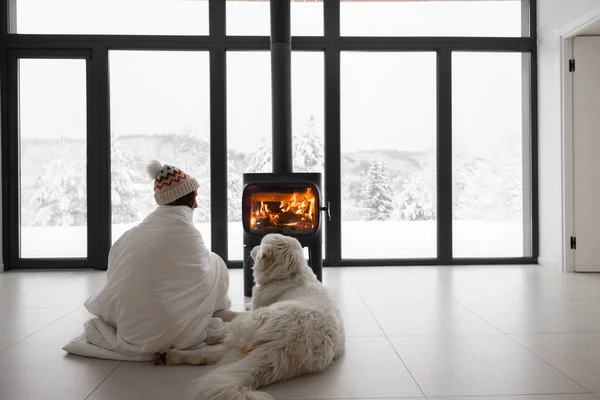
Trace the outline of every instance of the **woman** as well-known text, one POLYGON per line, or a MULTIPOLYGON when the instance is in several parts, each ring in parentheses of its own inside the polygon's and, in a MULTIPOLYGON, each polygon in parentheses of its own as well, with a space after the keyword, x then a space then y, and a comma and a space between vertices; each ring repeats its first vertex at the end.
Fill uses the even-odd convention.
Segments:
POLYGON ((223 321, 216 315, 227 315, 231 304, 227 295, 229 276, 226 266, 221 258, 206 248, 200 233, 193 224, 193 210, 198 207, 196 199, 199 186, 197 180, 178 168, 153 161, 148 167, 148 171, 154 182, 154 197, 159 207, 141 223, 122 235, 110 250, 106 284, 85 302, 85 307, 96 317, 85 324, 85 334, 63 347, 66 351, 80 355, 119 360, 151 360, 155 353, 168 348, 195 349, 205 346, 206 330, 219 328, 223 321))

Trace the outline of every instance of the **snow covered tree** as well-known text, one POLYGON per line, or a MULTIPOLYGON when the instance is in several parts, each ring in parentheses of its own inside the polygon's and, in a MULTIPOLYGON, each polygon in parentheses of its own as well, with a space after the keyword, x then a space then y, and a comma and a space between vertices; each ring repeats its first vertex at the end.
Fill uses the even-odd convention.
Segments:
POLYGON ((69 155, 69 143, 62 138, 50 153, 50 159, 45 168, 43 176, 39 178, 35 194, 31 200, 36 210, 34 221, 35 226, 81 226, 87 223, 86 169, 78 164, 69 155))
POLYGON ((118 138, 113 138, 111 145, 111 190, 112 212, 112 219, 113 223, 120 224, 138 221, 139 217, 138 209, 140 205, 137 202, 139 197, 136 192, 134 182, 139 180, 139 174, 136 167, 137 163, 134 155, 118 146, 118 138))
POLYGON ((237 172, 234 161, 228 157, 228 172, 227 176, 228 194, 228 221, 234 222, 241 221, 242 217, 241 213, 242 203, 241 204, 242 197, 243 183, 241 175, 237 172))
POLYGON ((379 221, 389 220, 394 210, 393 199, 393 191, 391 185, 391 181, 388 175, 384 162, 379 160, 373 160, 370 165, 362 192, 362 200, 359 205, 362 210, 364 219, 369 220, 381 220, 379 221))
POLYGON ((198 208, 195 209, 193 215, 195 223, 202 223, 209 222, 211 217, 211 205, 210 190, 206 190, 202 188, 210 188, 210 178, 195 178, 199 181, 200 188, 198 191, 197 200, 198 208))
MULTIPOLYGON (((322 140, 316 133, 316 121, 314 117, 310 117, 305 129, 300 132, 294 132, 292 136, 293 156, 293 168, 294 172, 323 172, 324 168, 324 146, 322 140)), ((267 142, 266 137, 262 137, 260 150, 250 159, 246 172, 254 173, 272 172, 272 157, 271 144, 267 142)))
POLYGON ((272 155, 271 146, 270 142, 267 142, 267 136, 263 136, 261 139, 261 143, 259 151, 250 158, 247 164, 246 173, 263 173, 272 172, 272 155))
POLYGON ((324 145, 322 139, 316 134, 316 121, 313 115, 311 116, 304 131, 293 135, 292 141, 293 149, 293 164, 294 172, 323 172, 324 168, 324 145))
POLYGON ((397 205, 394 217, 397 220, 406 220, 410 221, 423 220, 430 220, 435 219, 436 213, 436 203, 430 189, 423 186, 418 176, 413 176, 405 182, 402 191, 397 200, 397 205))
POLYGON ((195 135, 189 134, 173 134, 166 136, 165 149, 171 148, 171 154, 167 151, 163 154, 170 159, 172 163, 176 162, 178 167, 195 176, 202 172, 202 173, 210 171, 209 161, 210 157, 210 144, 195 135))

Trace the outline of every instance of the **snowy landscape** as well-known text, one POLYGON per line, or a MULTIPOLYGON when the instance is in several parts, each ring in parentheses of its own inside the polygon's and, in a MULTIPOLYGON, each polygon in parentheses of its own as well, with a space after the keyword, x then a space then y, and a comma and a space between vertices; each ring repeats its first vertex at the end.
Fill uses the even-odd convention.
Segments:
MULTIPOLYGON (((342 253, 344 258, 435 258, 437 249, 436 233, 435 155, 415 152, 371 151, 342 154, 342 253)), ((29 162, 36 162, 36 166, 30 165, 26 170, 37 170, 43 173, 22 179, 22 257, 86 257, 86 189, 84 160, 65 155, 83 154, 84 142, 63 140, 56 143, 34 139, 24 143, 29 162), (53 149, 51 163, 45 163, 48 148, 53 149), (57 169, 66 173, 56 175, 57 169)), ((518 152, 505 152, 495 159, 457 158, 453 201, 455 239, 454 252, 456 257, 493 257, 522 256, 522 197, 518 152)), ((112 195, 113 243, 125 231, 140 221, 156 207, 152 193, 152 180, 144 173, 148 159, 165 157, 171 152, 180 166, 200 181, 199 206, 194 215, 195 222, 203 235, 206 245, 210 247, 210 160, 208 143, 191 136, 179 135, 113 137, 112 148, 112 195)), ((265 146, 255 154, 230 153, 228 164, 229 259, 242 259, 241 193, 243 172, 269 172, 271 168, 271 150, 264 140, 265 146)), ((324 157, 323 142, 315 132, 314 122, 311 118, 303 131, 293 136, 294 171, 299 172, 322 172, 324 157)))

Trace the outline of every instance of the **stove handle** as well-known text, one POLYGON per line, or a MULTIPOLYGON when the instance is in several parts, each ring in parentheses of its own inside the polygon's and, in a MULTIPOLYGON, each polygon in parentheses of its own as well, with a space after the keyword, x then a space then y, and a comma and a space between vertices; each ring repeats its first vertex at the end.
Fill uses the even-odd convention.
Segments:
POLYGON ((327 202, 327 206, 325 207, 321 207, 321 210, 327 212, 328 221, 330 222, 331 221, 330 206, 330 202, 327 202))

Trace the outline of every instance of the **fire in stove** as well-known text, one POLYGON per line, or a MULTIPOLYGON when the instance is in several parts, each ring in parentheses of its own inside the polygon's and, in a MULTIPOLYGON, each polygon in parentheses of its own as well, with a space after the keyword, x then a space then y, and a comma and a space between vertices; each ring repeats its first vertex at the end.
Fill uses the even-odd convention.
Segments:
POLYGON ((249 199, 250 205, 249 225, 251 230, 259 232, 279 231, 281 230, 306 231, 311 232, 315 230, 317 226, 317 196, 314 190, 310 186, 302 191, 260 191, 251 194, 249 199))

